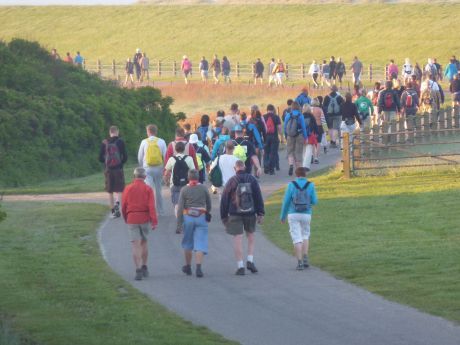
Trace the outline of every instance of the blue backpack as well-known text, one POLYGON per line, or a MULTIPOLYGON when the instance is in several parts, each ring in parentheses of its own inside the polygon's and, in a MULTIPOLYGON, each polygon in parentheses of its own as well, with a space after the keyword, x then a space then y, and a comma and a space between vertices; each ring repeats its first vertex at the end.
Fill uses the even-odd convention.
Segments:
POLYGON ((293 181, 292 183, 296 189, 296 193, 293 194, 292 200, 296 212, 304 212, 310 209, 311 207, 311 203, 310 196, 307 191, 308 185, 309 187, 310 182, 308 182, 301 188, 296 181, 293 181))

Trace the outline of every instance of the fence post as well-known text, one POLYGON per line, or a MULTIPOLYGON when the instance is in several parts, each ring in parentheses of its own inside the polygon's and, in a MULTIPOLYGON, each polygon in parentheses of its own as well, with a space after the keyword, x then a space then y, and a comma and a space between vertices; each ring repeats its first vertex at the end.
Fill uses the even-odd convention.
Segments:
POLYGON ((99 75, 100 77, 101 75, 101 62, 99 58, 97 61, 97 72, 99 75))
POLYGON ((372 82, 373 76, 373 69, 372 64, 369 64, 369 81, 372 82))
POLYGON ((360 139, 358 135, 354 135, 353 138, 352 144, 353 148, 353 151, 350 153, 353 155, 352 166, 353 171, 355 167, 360 165, 362 156, 361 145, 360 139))
POLYGON ((161 68, 162 68, 161 66, 161 62, 159 59, 157 66, 157 73, 160 78, 162 73, 161 68))
POLYGON ((176 77, 177 75, 177 63, 174 59, 173 66, 173 76, 176 77))
POLYGON ((303 62, 301 65, 301 75, 302 79, 305 79, 305 65, 303 62))
POLYGON ((342 158, 343 166, 344 178, 347 179, 351 179, 350 160, 349 137, 349 133, 345 132, 347 133, 343 133, 343 145, 342 158))
POLYGON ((454 111, 453 107, 451 110, 451 108, 447 108, 446 112, 447 124, 447 129, 452 129, 452 111, 454 111))
POLYGON ((404 143, 406 139, 405 130, 405 122, 406 122, 404 118, 402 117, 401 117, 398 122, 398 132, 400 132, 398 140, 398 142, 403 143, 404 143))
POLYGON ((453 109, 454 109, 454 122, 455 128, 459 128, 460 126, 460 107, 456 105, 455 105, 453 109))
POLYGON ((116 63, 114 58, 112 61, 112 68, 113 76, 116 77, 116 63))
POLYGON ((255 63, 252 63, 252 76, 249 78, 252 79, 251 77, 254 77, 255 80, 255 63))
POLYGON ((423 118, 424 122, 423 120, 423 131, 429 132, 428 131, 430 130, 430 126, 429 122, 430 116, 428 113, 424 113, 423 118))
POLYGON ((286 67, 285 74, 287 80, 289 77, 289 66, 287 62, 286 64, 286 67))
POLYGON ((388 80, 388 65, 387 63, 384 67, 384 79, 387 80, 388 80))
POLYGON ((236 73, 238 80, 240 76, 240 66, 239 62, 236 62, 236 73))
POLYGON ((444 130, 445 128, 445 111, 444 109, 439 112, 439 128, 440 130, 444 130))

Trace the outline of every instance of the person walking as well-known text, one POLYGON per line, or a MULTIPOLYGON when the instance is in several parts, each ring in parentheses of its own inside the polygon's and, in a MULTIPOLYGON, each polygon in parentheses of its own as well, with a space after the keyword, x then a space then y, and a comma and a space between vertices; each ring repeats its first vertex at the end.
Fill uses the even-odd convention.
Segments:
POLYGON ((340 106, 344 101, 343 97, 338 93, 338 89, 336 85, 331 85, 331 92, 325 96, 323 103, 323 110, 326 116, 327 125, 329 129, 330 139, 330 144, 331 148, 337 148, 337 141, 339 137, 339 133, 341 122, 340 106))
POLYGON ((215 142, 212 149, 212 153, 211 156, 212 160, 214 160, 219 156, 225 152, 225 143, 229 140, 231 139, 230 136, 228 128, 224 127, 223 127, 221 131, 221 133, 218 138, 215 142))
POLYGON ((225 56, 223 56, 222 61, 222 72, 224 79, 224 83, 231 83, 230 73, 231 71, 231 66, 229 61, 227 57, 225 56))
POLYGON ((83 66, 84 60, 85 59, 81 56, 80 51, 77 51, 76 55, 74 59, 74 63, 77 67, 82 68, 83 66))
POLYGON ((330 72, 331 82, 335 84, 337 76, 337 63, 334 56, 331 56, 329 64, 329 68, 330 72))
POLYGON ((156 209, 159 215, 164 215, 164 210, 163 199, 161 191, 162 187, 162 180, 165 158, 167 148, 164 140, 158 137, 158 130, 157 126, 153 124, 146 125, 147 138, 141 142, 138 152, 138 160, 139 166, 142 166, 146 172, 146 178, 145 180, 146 184, 150 186, 155 193, 156 209))
POLYGON ((395 63, 393 58, 392 60, 391 58, 390 63, 387 68, 387 80, 391 80, 398 79, 399 70, 397 65, 395 63))
POLYGON ((307 141, 304 146, 303 159, 302 166, 306 168, 309 172, 311 169, 311 165, 314 161, 314 154, 315 148, 318 143, 319 128, 316 123, 316 120, 312 113, 311 107, 309 104, 305 104, 302 109, 302 114, 304 118, 306 128, 307 128, 308 137, 307 141))
POLYGON ((324 85, 326 82, 327 86, 331 86, 330 81, 331 76, 330 71, 330 66, 325 59, 323 61, 320 67, 321 85, 322 88, 324 88, 324 85))
POLYGON ((361 77, 363 69, 363 65, 361 61, 359 60, 357 56, 355 56, 353 60, 353 62, 350 68, 353 74, 353 81, 354 85, 361 85, 361 77))
POLYGON ((342 88, 342 84, 343 76, 346 75, 346 68, 344 62, 343 62, 341 57, 339 57, 336 66, 336 79, 338 79, 340 87, 340 89, 342 88))
POLYGON ((454 59, 451 59, 445 70, 444 75, 449 81, 451 83, 454 78, 454 76, 458 74, 457 64, 455 63, 454 59))
POLYGON ((295 102, 297 102, 298 103, 300 108, 301 108, 306 104, 310 105, 311 103, 311 99, 309 96, 308 89, 307 87, 303 87, 300 94, 296 97, 295 102))
POLYGON ((211 64, 211 68, 213 71, 214 84, 218 84, 220 82, 219 77, 219 76, 221 72, 221 63, 216 54, 215 53, 213 60, 211 64))
POLYGON ((128 227, 131 241, 133 258, 136 269, 135 280, 141 280, 149 275, 147 264, 148 260, 148 245, 147 241, 149 229, 155 230, 158 224, 157 216, 155 206, 155 198, 152 189, 143 182, 146 176, 145 169, 139 167, 134 170, 134 179, 132 183, 127 186, 123 195, 122 204, 122 210, 123 218, 128 227))
POLYGON ((406 125, 407 130, 415 130, 416 126, 416 116, 419 106, 419 98, 417 92, 414 87, 412 82, 410 80, 406 85, 406 90, 402 93, 400 102, 401 106, 401 114, 405 117, 406 125))
POLYGON ((145 51, 143 54, 142 52, 142 57, 140 61, 141 71, 141 77, 140 81, 143 82, 144 78, 148 81, 149 79, 149 59, 146 54, 145 51))
POLYGON ((414 72, 414 69, 411 63, 409 58, 407 58, 406 57, 405 62, 403 65, 402 71, 405 82, 408 82, 411 78, 414 72))
POLYGON ((263 84, 263 80, 264 64, 262 63, 260 58, 259 57, 254 65, 254 85, 257 85, 257 81, 260 80, 260 84, 262 85, 263 84))
MULTIPOLYGON (((353 143, 353 134, 356 129, 356 121, 362 126, 361 120, 358 114, 358 109, 355 103, 353 103, 351 93, 347 92, 345 95, 345 102, 341 103, 340 109, 342 118, 341 127, 341 133, 349 133, 350 137, 349 138, 349 143, 353 143)), ((343 141, 342 143, 342 149, 343 147, 343 141)))
POLYGON ((132 87, 134 84, 134 77, 133 79, 134 71, 134 64, 132 63, 130 58, 128 58, 126 63, 125 66, 125 70, 126 76, 124 84, 125 87, 127 84, 129 78, 132 87))
POLYGON ((64 57, 63 61, 69 64, 73 64, 73 59, 70 53, 71 52, 67 52, 65 57, 64 57))
POLYGON ((319 164, 320 146, 322 145, 324 148, 324 152, 327 153, 327 137, 326 132, 328 132, 327 124, 324 113, 321 107, 320 99, 316 98, 312 100, 311 109, 312 114, 315 119, 318 130, 317 144, 315 146, 314 155, 314 159, 313 164, 319 164))
POLYGON ((281 209, 280 219, 283 224, 288 220, 289 230, 294 247, 295 255, 297 259, 297 270, 303 270, 309 267, 309 258, 308 260, 309 247, 310 229, 312 214, 312 206, 317 204, 318 200, 313 182, 308 181, 306 177, 307 169, 300 167, 295 170, 296 180, 289 183, 286 188, 283 203, 281 209))
POLYGON ((318 77, 319 77, 320 69, 319 65, 316 62, 316 60, 313 60, 312 64, 310 65, 308 74, 312 77, 312 80, 314 84, 313 88, 319 88, 318 77))
POLYGON ((245 275, 245 271, 243 259, 243 248, 242 243, 243 233, 246 233, 248 244, 248 253, 247 257, 246 268, 253 273, 259 272, 254 263, 255 239, 256 223, 262 224, 265 214, 263 197, 257 180, 253 175, 245 173, 245 164, 239 159, 235 164, 234 168, 237 173, 226 184, 221 198, 220 209, 220 216, 228 234, 233 235, 233 247, 235 256, 237 263, 237 270, 235 274, 240 276, 245 275))
POLYGON ((278 156, 279 144, 280 143, 279 136, 282 131, 282 127, 281 120, 279 116, 275 114, 275 107, 270 103, 267 107, 267 113, 263 115, 267 128, 266 135, 264 143, 264 156, 263 160, 264 164, 264 171, 271 175, 275 175, 276 164, 279 158, 278 156))
POLYGON ((238 125, 234 129, 235 134, 234 145, 235 147, 234 152, 234 156, 241 160, 245 163, 246 169, 246 173, 250 174, 252 171, 253 165, 256 171, 255 176, 260 178, 261 174, 261 168, 260 163, 255 146, 251 141, 244 137, 243 130, 242 126, 238 125), (244 153, 239 153, 242 151, 244 153))
POLYGON ((209 64, 205 57, 203 56, 200 62, 199 67, 202 82, 206 84, 208 80, 209 72, 209 64))
MULTIPOLYGON (((175 155, 169 158, 166 162, 164 173, 164 180, 165 184, 170 186, 171 196, 171 200, 175 210, 174 214, 176 218, 178 217, 177 206, 181 189, 188 183, 188 171, 195 168, 194 162, 191 156, 185 154, 185 143, 180 141, 175 144, 175 155)), ((176 233, 178 234, 182 232, 182 228, 176 227, 176 233)))
POLYGON ((183 227, 183 231, 182 248, 184 249, 185 263, 181 270, 187 275, 192 275, 191 263, 193 254, 195 251, 196 277, 201 278, 204 276, 202 269, 203 256, 207 254, 208 250, 208 222, 210 221, 211 203, 211 199, 208 191, 206 187, 198 182, 199 174, 197 170, 191 169, 188 173, 188 178, 189 182, 180 192, 178 204, 178 211, 177 228, 183 227))
POLYGON ((385 84, 385 88, 379 93, 378 104, 378 110, 379 114, 382 114, 383 121, 388 122, 388 123, 392 121, 397 119, 397 115, 400 110, 400 100, 396 93, 393 89, 393 85, 391 81, 387 81, 385 84))
POLYGON ((278 59, 273 72, 276 76, 276 77, 275 81, 277 86, 281 86, 283 85, 283 81, 285 77, 285 66, 282 60, 280 59, 278 59))
POLYGON ((125 187, 125 181, 124 177, 123 166, 126 162, 128 158, 124 142, 119 135, 119 129, 115 126, 111 126, 109 130, 109 137, 102 142, 99 152, 99 161, 105 165, 104 173, 105 179, 105 189, 109 196, 109 204, 111 211, 111 218, 117 218, 121 216, 120 209, 120 203, 123 191, 125 187), (114 194, 116 194, 116 199, 114 195, 114 194))
POLYGON ((208 147, 204 145, 200 138, 201 134, 199 133, 194 133, 190 135, 189 144, 193 146, 195 150, 197 158, 198 165, 199 179, 198 179, 200 183, 204 183, 206 176, 206 171, 210 164, 211 159, 208 147))
POLYGON ((176 129, 176 133, 175 140, 168 144, 168 145, 165 157, 165 162, 167 162, 171 156, 177 155, 177 150, 176 152, 175 147, 177 142, 183 142, 185 146, 185 150, 184 153, 192 158, 195 165, 195 169, 199 168, 198 167, 198 163, 196 157, 196 153, 192 145, 190 145, 185 137, 185 130, 179 127, 176 129))
POLYGON ((274 58, 272 58, 269 64, 269 71, 268 86, 271 87, 273 82, 276 86, 277 84, 275 71, 276 63, 274 58))
POLYGON ((366 130, 370 130, 371 126, 371 117, 374 112, 374 108, 372 102, 366 95, 366 91, 367 90, 363 89, 358 99, 354 102, 357 107, 358 111, 358 115, 361 120, 362 125, 360 127, 360 131, 362 132, 366 130))
POLYGON ((236 125, 241 122, 240 117, 240 112, 238 104, 234 103, 232 103, 230 107, 230 113, 226 114, 224 118, 224 127, 225 127, 231 132, 236 125))
POLYGON ((191 74, 192 68, 192 64, 190 60, 188 59, 187 55, 184 55, 181 64, 181 70, 184 76, 185 84, 188 84, 189 82, 189 75, 191 74))
POLYGON ((142 54, 140 49, 138 48, 137 47, 136 52, 133 58, 133 63, 135 68, 136 74, 136 79, 139 83, 141 75, 141 64, 142 54))
POLYGON ((225 147, 225 153, 224 153, 216 158, 211 165, 210 169, 212 170, 217 163, 222 173, 222 178, 223 186, 225 186, 228 181, 235 173, 234 169, 235 163, 238 159, 234 154, 235 145, 234 141, 230 139, 224 143, 225 147))
POLYGON ((293 102, 291 106, 291 112, 286 115, 283 132, 287 143, 287 150, 289 166, 288 173, 291 177, 295 168, 301 166, 303 157, 303 146, 307 143, 308 135, 305 122, 301 112, 299 104, 297 102, 293 102))

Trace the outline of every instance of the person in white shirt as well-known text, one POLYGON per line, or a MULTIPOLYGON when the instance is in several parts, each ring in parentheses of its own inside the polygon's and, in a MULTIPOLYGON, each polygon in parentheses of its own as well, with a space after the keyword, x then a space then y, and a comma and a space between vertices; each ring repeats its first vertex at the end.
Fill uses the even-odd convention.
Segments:
POLYGON ((162 177, 164 165, 164 161, 167 147, 165 141, 157 136, 158 131, 157 126, 153 124, 146 125, 147 138, 141 142, 138 152, 138 160, 139 166, 142 166, 146 172, 146 176, 145 183, 151 187, 155 193, 156 209, 159 216, 164 214, 163 200, 161 192, 162 182, 162 177), (156 145, 158 149, 152 147, 148 147, 151 145, 156 145))
POLYGON ((222 173, 223 188, 227 182, 231 177, 235 175, 235 169, 234 171, 235 164, 238 159, 237 157, 233 155, 234 147, 235 146, 233 140, 228 140, 225 144, 225 153, 221 155, 212 162, 211 169, 219 162, 219 166, 222 173))
POLYGON ((406 82, 410 81, 411 79, 412 73, 413 75, 414 70, 409 58, 407 58, 406 57, 405 62, 403 65, 403 77, 406 82))
POLYGON ((312 63, 310 66, 308 74, 312 77, 315 89, 319 87, 318 80, 317 80, 319 75, 320 69, 319 65, 317 64, 315 60, 314 59, 312 63))
POLYGON ((230 133, 236 125, 240 123, 240 112, 238 106, 238 104, 234 103, 233 103, 230 108, 230 114, 227 114, 224 118, 225 122, 223 123, 224 127, 228 128, 229 132, 230 133))

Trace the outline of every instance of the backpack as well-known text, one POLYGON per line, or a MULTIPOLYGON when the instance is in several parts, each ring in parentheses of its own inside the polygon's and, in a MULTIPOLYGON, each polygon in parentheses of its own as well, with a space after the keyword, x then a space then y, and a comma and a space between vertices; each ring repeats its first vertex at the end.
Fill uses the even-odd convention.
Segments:
POLYGON ((299 128, 298 117, 301 115, 295 115, 292 113, 291 113, 287 123, 286 126, 286 132, 287 136, 292 137, 296 137, 299 133, 299 128))
POLYGON ((214 167, 210 172, 209 175, 209 179, 213 186, 216 187, 220 187, 223 185, 223 181, 222 172, 219 165, 220 157, 219 155, 217 159, 217 163, 214 167))
POLYGON ((327 114, 339 114, 340 112, 340 108, 337 99, 338 95, 337 94, 334 96, 330 96, 330 100, 327 109, 327 114))
POLYGON ((363 100, 358 103, 358 112, 362 114, 368 114, 369 112, 369 104, 365 101, 363 100))
POLYGON ((158 144, 158 138, 153 139, 155 140, 149 140, 147 139, 146 162, 148 166, 157 166, 162 164, 163 162, 163 157, 160 148, 158 144))
POLYGON ((392 92, 390 91, 389 91, 384 94, 384 107, 387 109, 389 109, 393 107, 394 105, 394 97, 392 92))
POLYGON ((243 162, 246 162, 247 158, 247 146, 245 146, 243 145, 244 141, 243 141, 239 144, 235 141, 234 140, 235 149, 234 147, 233 155, 237 158, 243 162))
POLYGON ((266 132, 268 134, 275 134, 275 130, 276 130, 273 118, 273 115, 270 114, 267 119, 266 122, 267 129, 266 132))
POLYGON ((183 69, 189 71, 187 70, 191 70, 191 64, 190 60, 186 59, 188 60, 184 60, 183 65, 183 69))
POLYGON ((225 142, 221 142, 217 150, 217 156, 220 156, 225 153, 225 142))
POLYGON ((206 150, 203 146, 202 147, 198 147, 196 150, 196 154, 198 167, 198 171, 200 171, 205 168, 204 167, 205 165, 202 156, 203 151, 206 150))
POLYGON ((311 205, 310 195, 308 194, 307 189, 310 183, 311 182, 307 182, 304 187, 300 188, 300 187, 296 181, 292 182, 297 191, 292 197, 292 201, 296 212, 304 212, 310 209, 311 205))
POLYGON ((201 136, 201 140, 203 143, 203 144, 207 146, 208 144, 208 140, 207 136, 208 130, 209 129, 208 126, 201 126, 196 130, 198 130, 201 136))
POLYGON ((186 155, 182 157, 174 156, 173 157, 176 161, 173 168, 173 185, 176 186, 185 186, 188 182, 188 174, 189 168, 185 160, 188 156, 186 155))
POLYGON ((105 157, 105 164, 107 168, 114 168, 118 167, 122 164, 121 161, 121 154, 119 148, 117 144, 118 140, 114 142, 110 142, 106 140, 105 143, 106 148, 105 157))
POLYGON ((415 96, 413 92, 406 91, 406 96, 405 107, 408 108, 414 108, 415 106, 413 98, 415 96))
POLYGON ((254 201, 252 191, 251 182, 243 182, 237 177, 238 184, 236 189, 235 196, 236 212, 239 214, 247 214, 254 213, 255 211, 254 201))

